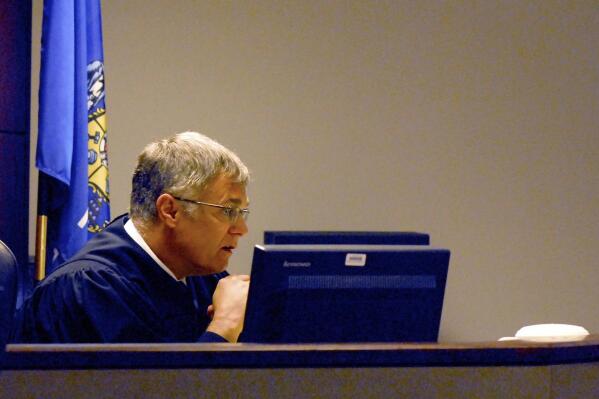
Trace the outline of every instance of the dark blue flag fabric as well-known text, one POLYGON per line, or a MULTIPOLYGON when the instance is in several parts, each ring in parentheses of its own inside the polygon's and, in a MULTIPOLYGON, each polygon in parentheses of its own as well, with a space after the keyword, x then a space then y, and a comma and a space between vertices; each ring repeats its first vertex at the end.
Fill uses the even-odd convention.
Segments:
POLYGON ((39 101, 39 125, 36 160, 36 165, 40 172, 38 214, 48 215, 47 262, 46 268, 48 273, 78 251, 92 235, 108 224, 110 218, 104 89, 104 71, 100 0, 44 0, 39 101))

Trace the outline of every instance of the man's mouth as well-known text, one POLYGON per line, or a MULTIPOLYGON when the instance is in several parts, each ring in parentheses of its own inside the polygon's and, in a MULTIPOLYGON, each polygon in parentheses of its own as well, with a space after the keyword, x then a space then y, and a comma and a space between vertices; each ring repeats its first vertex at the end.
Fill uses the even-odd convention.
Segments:
POLYGON ((222 247, 223 250, 230 253, 233 253, 233 251, 235 248, 235 246, 226 246, 222 247))

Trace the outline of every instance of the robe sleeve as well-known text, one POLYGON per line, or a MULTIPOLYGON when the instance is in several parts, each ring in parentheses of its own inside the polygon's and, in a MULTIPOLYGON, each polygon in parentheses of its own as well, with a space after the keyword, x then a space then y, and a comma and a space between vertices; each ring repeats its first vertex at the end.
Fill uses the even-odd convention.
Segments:
POLYGON ((209 331, 205 331, 200 337, 198 341, 200 343, 225 343, 229 342, 226 339, 219 335, 215 333, 209 331))
POLYGON ((21 330, 17 334, 16 340, 22 342, 161 342, 163 334, 159 317, 148 295, 132 282, 116 273, 109 268, 83 268, 71 274, 56 276, 56 281, 41 286, 33 292, 33 297, 26 304, 21 317, 21 330))

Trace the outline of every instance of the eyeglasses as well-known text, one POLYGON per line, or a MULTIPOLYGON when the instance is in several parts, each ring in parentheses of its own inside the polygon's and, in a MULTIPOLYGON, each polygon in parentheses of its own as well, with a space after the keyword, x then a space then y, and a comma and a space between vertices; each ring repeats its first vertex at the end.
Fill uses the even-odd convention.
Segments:
POLYGON ((191 203, 199 205, 203 205, 217 208, 221 208, 223 214, 228 220, 232 224, 236 223, 240 215, 244 221, 247 221, 250 211, 249 209, 245 208, 232 207, 193 200, 172 196, 177 200, 191 203))

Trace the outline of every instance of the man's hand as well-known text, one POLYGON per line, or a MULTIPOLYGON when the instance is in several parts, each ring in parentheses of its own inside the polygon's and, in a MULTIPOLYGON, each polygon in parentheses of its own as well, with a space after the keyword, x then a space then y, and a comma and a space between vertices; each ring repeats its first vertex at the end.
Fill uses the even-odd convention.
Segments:
POLYGON ((212 317, 212 321, 207 328, 208 331, 218 334, 230 342, 236 342, 243 328, 244 318, 250 279, 248 275, 231 275, 219 280, 213 296, 213 304, 208 309, 208 313, 212 317))

